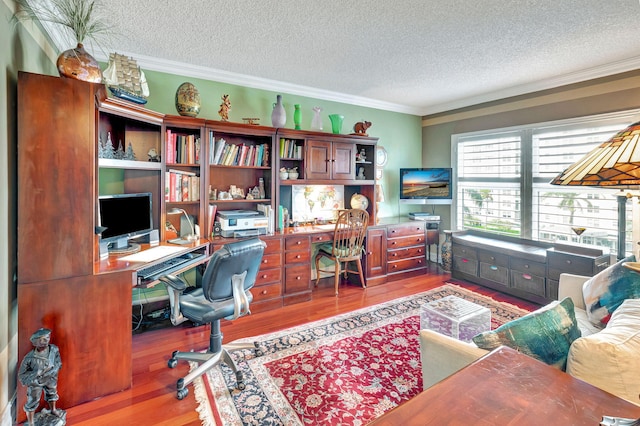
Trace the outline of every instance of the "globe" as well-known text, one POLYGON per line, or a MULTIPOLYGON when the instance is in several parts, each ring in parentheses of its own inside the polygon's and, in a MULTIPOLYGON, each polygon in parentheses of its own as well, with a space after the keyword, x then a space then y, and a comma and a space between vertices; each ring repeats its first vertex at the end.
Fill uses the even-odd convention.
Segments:
POLYGON ((366 196, 356 193, 351 197, 350 204, 352 208, 357 209, 361 209, 366 210, 369 205, 369 201, 366 196))

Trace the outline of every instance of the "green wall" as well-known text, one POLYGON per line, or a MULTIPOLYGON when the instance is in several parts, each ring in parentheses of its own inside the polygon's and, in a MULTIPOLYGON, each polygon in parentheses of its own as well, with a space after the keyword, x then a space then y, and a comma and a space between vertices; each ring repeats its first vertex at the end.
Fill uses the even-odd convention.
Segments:
POLYGON ((282 94, 283 103, 287 112, 286 128, 293 128, 293 113, 295 104, 301 104, 303 130, 310 130, 313 107, 318 106, 322 108, 323 128, 326 133, 332 131, 328 115, 338 113, 345 116, 342 133, 351 133, 354 123, 364 120, 372 122, 372 126, 368 130, 369 136, 379 138, 379 144, 387 149, 389 160, 383 171, 383 186, 387 202, 381 204, 380 217, 388 217, 416 210, 417 206, 398 205, 399 167, 420 167, 422 151, 421 142, 421 118, 416 116, 333 102, 222 83, 145 70, 150 91, 150 95, 146 106, 150 109, 167 114, 178 115, 175 106, 175 93, 179 86, 186 81, 193 83, 199 91, 201 99, 201 111, 198 117, 216 120, 220 119, 218 113, 222 95, 228 94, 232 105, 228 121, 241 122, 243 117, 252 117, 259 118, 262 125, 271 126, 271 113, 277 94, 282 94))

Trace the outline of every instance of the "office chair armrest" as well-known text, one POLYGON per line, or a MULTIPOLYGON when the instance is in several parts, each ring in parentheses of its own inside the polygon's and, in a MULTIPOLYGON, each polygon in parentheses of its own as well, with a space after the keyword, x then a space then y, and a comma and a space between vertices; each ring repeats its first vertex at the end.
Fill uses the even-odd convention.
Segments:
POLYGON ((159 280, 160 281, 166 284, 172 288, 180 292, 184 291, 187 287, 187 284, 180 278, 176 276, 172 275, 165 275, 158 278, 159 280))
POLYGON ((180 296, 187 287, 187 284, 179 277, 172 275, 167 275, 159 277, 159 281, 163 282, 167 287, 170 305, 170 320, 173 325, 178 325, 188 320, 187 318, 183 316, 180 310, 180 305, 179 300, 180 296))

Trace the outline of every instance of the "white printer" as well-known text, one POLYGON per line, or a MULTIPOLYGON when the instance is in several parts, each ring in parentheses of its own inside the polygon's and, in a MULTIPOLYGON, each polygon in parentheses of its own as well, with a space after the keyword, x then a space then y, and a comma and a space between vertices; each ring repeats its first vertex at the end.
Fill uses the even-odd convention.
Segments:
POLYGON ((244 237, 267 234, 268 221, 263 212, 248 210, 229 210, 227 211, 220 211, 217 215, 219 219, 222 237, 244 237))

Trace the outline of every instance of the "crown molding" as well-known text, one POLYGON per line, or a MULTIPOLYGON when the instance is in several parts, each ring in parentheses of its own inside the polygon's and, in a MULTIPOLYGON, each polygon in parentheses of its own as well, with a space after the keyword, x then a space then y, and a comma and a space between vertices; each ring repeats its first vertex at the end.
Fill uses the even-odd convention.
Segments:
MULTIPOLYGON (((120 51, 121 54, 135 58, 139 66, 144 69, 172 74, 176 74, 179 69, 179 75, 241 86, 245 87, 295 95, 358 106, 419 116, 422 111, 418 108, 361 97, 274 80, 236 73, 189 64, 182 63, 177 61, 162 59, 120 51)), ((96 54, 96 59, 106 62, 108 58, 102 54, 96 54)))

